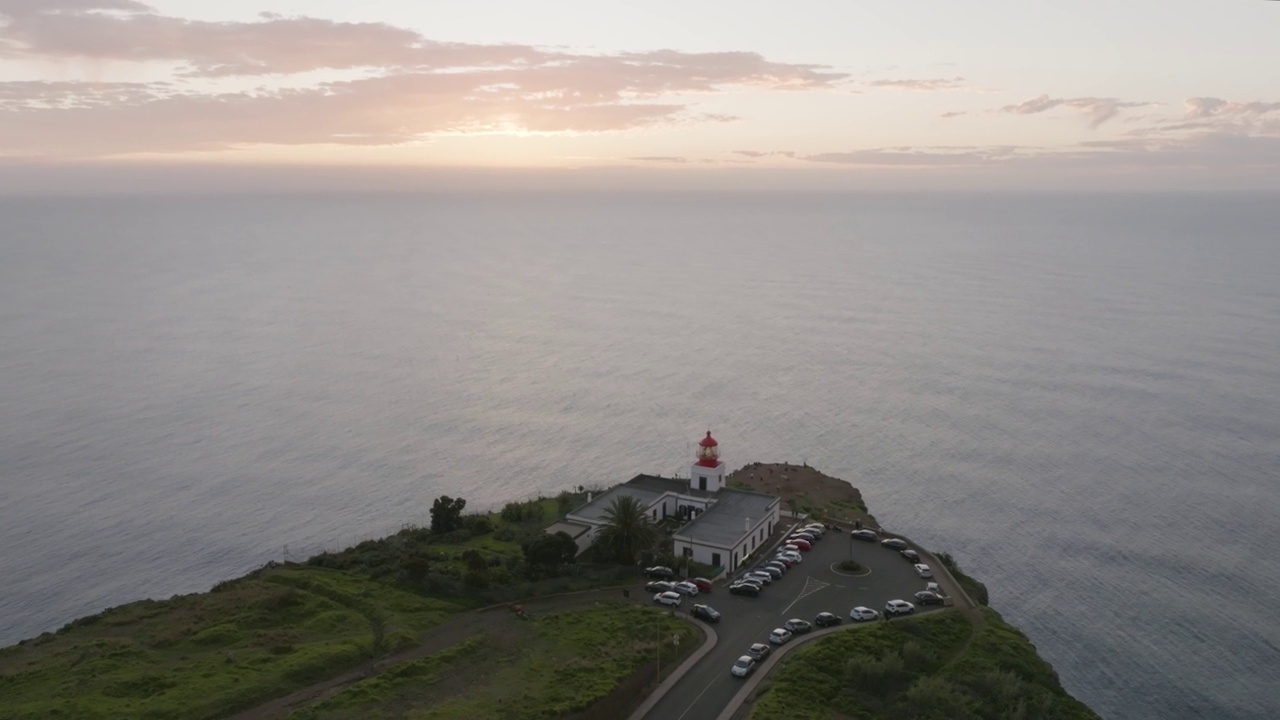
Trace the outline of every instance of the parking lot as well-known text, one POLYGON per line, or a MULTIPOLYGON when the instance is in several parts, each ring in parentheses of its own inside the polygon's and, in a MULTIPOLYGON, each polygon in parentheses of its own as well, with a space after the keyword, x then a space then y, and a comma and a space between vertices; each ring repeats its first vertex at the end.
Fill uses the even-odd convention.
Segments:
MULTIPOLYGON (((713 592, 685 599, 681 610, 687 613, 695 602, 709 604, 721 612, 721 621, 714 626, 719 641, 695 666, 689 668, 644 717, 667 720, 715 718, 742 686, 743 680, 729 675, 732 664, 754 643, 766 643, 769 633, 790 618, 800 618, 812 622, 819 612, 832 612, 849 624, 849 610, 861 604, 883 613, 885 603, 892 599, 911 600, 914 593, 925 588, 926 580, 917 576, 911 564, 896 551, 875 544, 851 539, 850 533, 829 531, 811 550, 802 554, 804 560, 765 588, 758 598, 730 595, 725 584, 717 583, 713 592), (867 569, 854 577, 835 569, 840 560, 854 559, 867 569)), ((956 592, 943 580, 938 580, 949 593, 956 592)), ((917 607, 917 614, 933 608, 917 607)))

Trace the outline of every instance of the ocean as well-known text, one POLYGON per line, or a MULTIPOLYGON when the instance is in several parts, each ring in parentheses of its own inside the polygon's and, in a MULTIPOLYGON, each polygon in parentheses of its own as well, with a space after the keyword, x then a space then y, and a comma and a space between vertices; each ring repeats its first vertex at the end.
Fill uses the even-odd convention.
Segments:
POLYGON ((640 194, 547 193, 0 199, 0 644, 12 643, 112 605, 203 590, 271 560, 294 559, 427 522, 435 496, 463 496, 472 510, 579 485, 610 485, 641 473, 684 474, 701 434, 713 430, 730 470, 750 462, 805 462, 856 485, 883 526, 956 556, 964 569, 989 584, 993 607, 1026 632, 1072 692, 1108 719, 1273 718, 1280 714, 1280 622, 1272 605, 1280 588, 1280 380, 1280 195, 640 194))

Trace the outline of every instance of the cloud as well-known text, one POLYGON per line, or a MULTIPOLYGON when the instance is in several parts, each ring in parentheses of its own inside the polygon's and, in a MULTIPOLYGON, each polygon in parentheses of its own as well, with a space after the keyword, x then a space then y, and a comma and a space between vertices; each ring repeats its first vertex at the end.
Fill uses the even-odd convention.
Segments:
POLYGON ((938 114, 938 117, 948 119, 961 116, 967 114, 967 111, 949 111, 938 114))
POLYGON ((753 159, 772 156, 778 156, 790 158, 794 158, 797 154, 793 151, 763 151, 741 150, 735 150, 733 154, 741 155, 753 159))
POLYGON ((813 162, 846 165, 871 166, 972 166, 985 165, 1014 158, 1021 150, 1013 146, 995 146, 980 148, 966 146, 946 147, 923 147, 899 146, 888 148, 876 148, 842 152, 832 152, 801 156, 797 159, 813 162))
POLYGON ((952 78, 916 79, 901 79, 891 80, 887 79, 877 80, 865 83, 869 86, 904 90, 927 91, 947 90, 956 89, 963 86, 964 78, 959 76, 952 78))
POLYGON ((636 157, 629 157, 628 160, 636 161, 660 163, 687 163, 689 159, 679 156, 640 156, 636 157))
POLYGON ((1018 104, 1007 105, 999 109, 1000 112, 1024 115, 1041 113, 1060 107, 1072 108, 1089 117, 1090 127, 1096 128, 1117 115, 1121 109, 1143 107, 1155 104, 1150 102, 1130 102, 1112 98, 1083 97, 1079 98, 1050 98, 1046 93, 1018 104))
POLYGON ((59 61, 80 59, 169 63, 180 77, 167 83, 0 82, 0 156, 75 156, 224 149, 253 144, 393 145, 414 142, 437 132, 607 132, 674 123, 735 121, 735 115, 696 113, 687 98, 676 101, 672 96, 717 93, 731 89, 810 90, 832 87, 847 77, 823 66, 772 62, 752 52, 686 53, 670 49, 610 54, 587 54, 523 46, 434 42, 412 31, 376 23, 345 23, 268 15, 255 22, 204 22, 164 16, 132 0, 0 0, 0 59, 59 61), (229 77, 296 77, 301 87, 222 90, 229 77), (315 83, 299 74, 328 68, 355 72, 353 79, 315 83), (205 78, 191 84, 181 76, 205 78))
POLYGON ((1280 112, 1280 102, 1232 102, 1212 97, 1193 97, 1185 100, 1186 112, 1186 117, 1192 119, 1228 116, 1250 116, 1254 117, 1273 112, 1280 112))

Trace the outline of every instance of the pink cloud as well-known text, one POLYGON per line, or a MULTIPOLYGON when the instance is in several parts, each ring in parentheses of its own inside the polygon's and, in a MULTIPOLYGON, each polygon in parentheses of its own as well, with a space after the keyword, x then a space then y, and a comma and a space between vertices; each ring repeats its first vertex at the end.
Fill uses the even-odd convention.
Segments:
POLYGON ((1082 97, 1078 98, 1051 98, 1045 94, 1041 95, 1018 104, 1008 105, 1000 108, 1000 112, 1025 115, 1042 113, 1060 107, 1065 107, 1074 109, 1089 117, 1090 127, 1096 128, 1117 115, 1121 109, 1149 106, 1152 102, 1132 102, 1111 98, 1082 97))
POLYGON ((1193 97, 1185 100, 1186 112, 1186 117, 1193 119, 1228 116, 1257 116, 1273 112, 1280 111, 1280 102, 1232 102, 1212 97, 1193 97))
POLYGON ((961 116, 967 114, 967 111, 948 111, 946 112, 940 113, 938 117, 948 119, 961 116))
POLYGON ((322 69, 366 69, 369 77, 298 88, 233 92, 196 92, 189 85, 165 83, 0 82, 0 156, 87 155, 220 149, 252 144, 305 144, 392 145, 415 141, 434 133, 522 129, 537 132, 605 132, 670 123, 735 121, 733 115, 696 113, 686 101, 665 100, 671 96, 721 92, 737 87, 803 91, 831 87, 847 77, 821 66, 772 62, 751 52, 686 53, 671 49, 603 55, 544 50, 528 46, 433 42, 412 31, 376 23, 353 24, 306 18, 264 17, 263 21, 212 23, 162 16, 130 0, 0 0, 0 58, 58 60, 74 58, 168 62, 179 66, 184 74, 210 77, 292 74, 322 69))
POLYGON ((960 77, 952 78, 880 80, 868 82, 868 86, 905 90, 931 91, 957 89, 962 86, 965 79, 960 77))

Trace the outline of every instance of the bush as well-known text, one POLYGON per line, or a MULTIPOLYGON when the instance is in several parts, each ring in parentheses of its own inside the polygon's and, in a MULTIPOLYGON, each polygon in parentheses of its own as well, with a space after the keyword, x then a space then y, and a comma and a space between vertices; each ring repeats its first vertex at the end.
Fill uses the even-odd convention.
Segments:
POLYGON ((857 562, 852 560, 844 560, 839 563, 838 568, 843 571, 856 573, 864 570, 863 566, 857 562))
POLYGON ((487 534, 493 531, 493 525, 487 515, 474 514, 463 517, 463 526, 473 537, 487 534))

